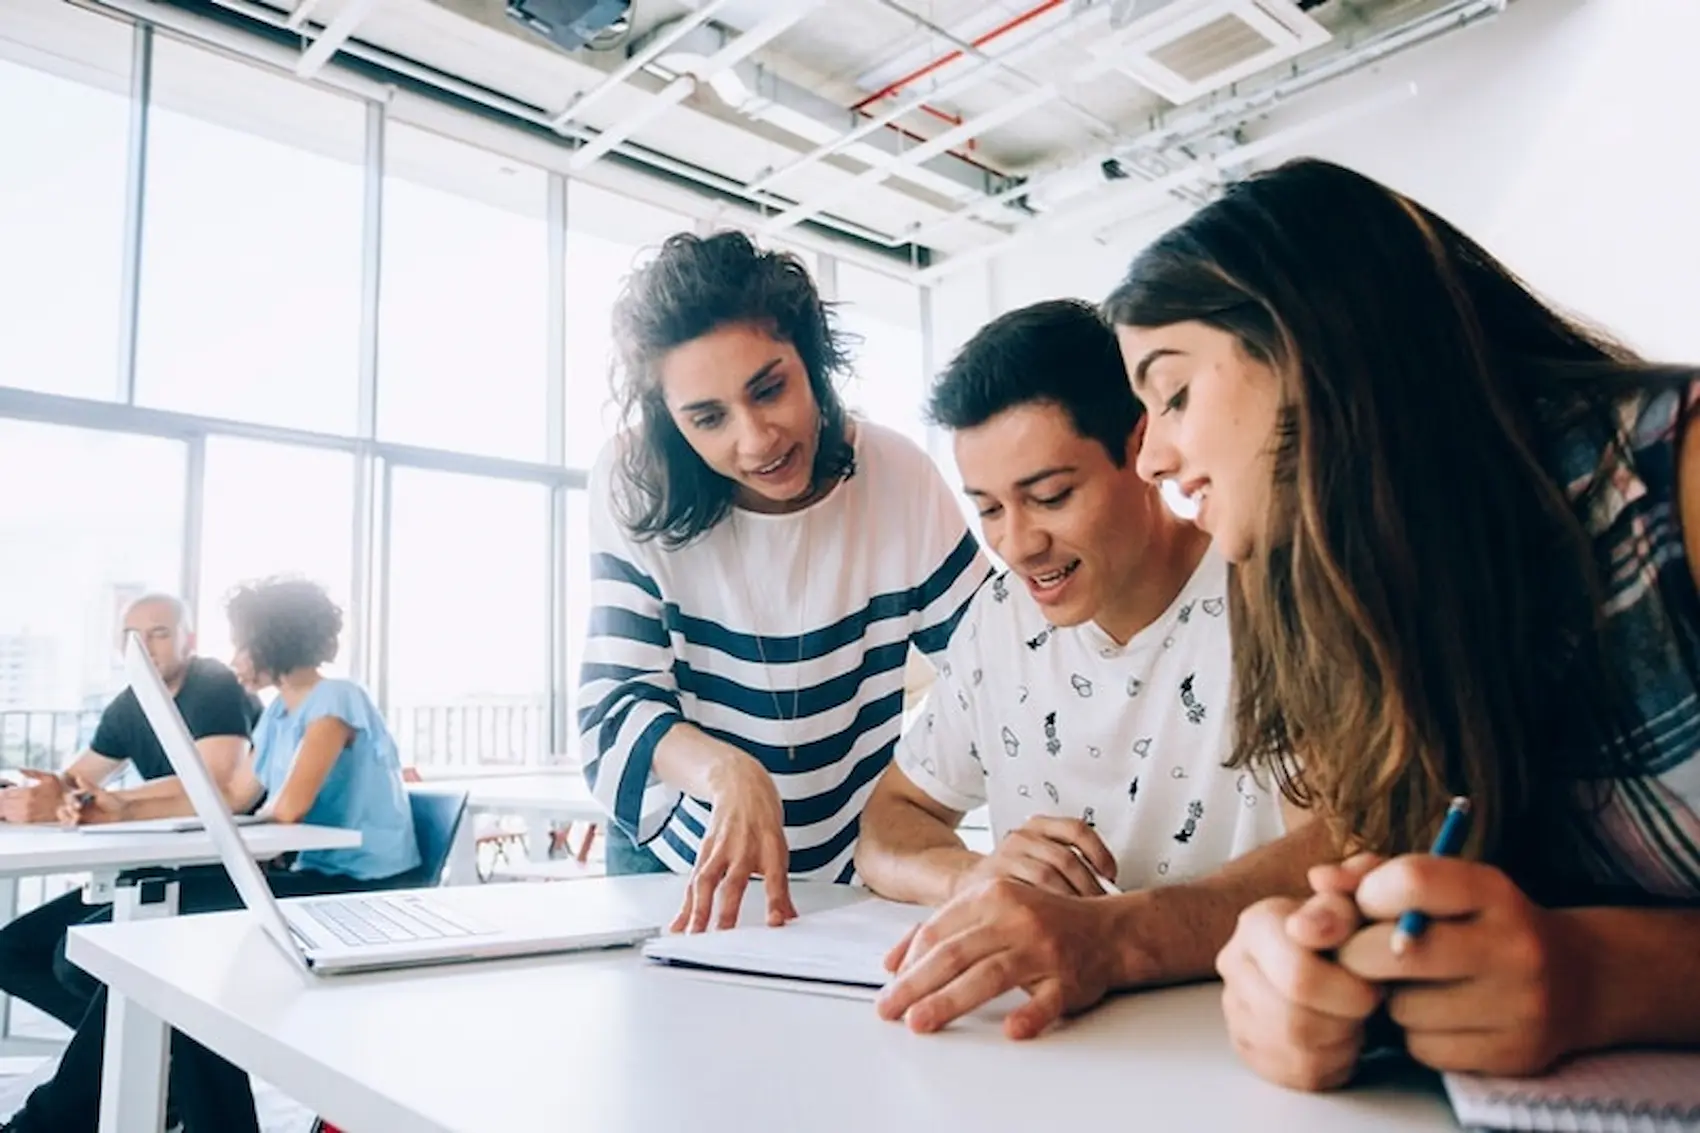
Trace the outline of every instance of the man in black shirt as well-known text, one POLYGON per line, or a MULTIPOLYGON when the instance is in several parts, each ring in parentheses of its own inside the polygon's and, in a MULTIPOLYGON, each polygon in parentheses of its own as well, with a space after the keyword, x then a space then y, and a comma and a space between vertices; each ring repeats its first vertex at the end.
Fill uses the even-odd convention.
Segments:
MULTIPOLYGON (((126 689, 104 710, 91 743, 61 774, 25 770, 31 783, 0 791, 0 822, 50 822, 59 819, 85 823, 188 815, 192 808, 132 690, 126 689), (107 792, 99 787, 129 761, 146 782, 136 788, 107 792)), ((151 594, 135 600, 125 612, 123 629, 138 633, 177 704, 204 760, 236 811, 249 809, 260 791, 249 753, 249 737, 260 710, 259 701, 243 688, 229 668, 214 660, 194 657, 194 636, 185 604, 170 595, 151 594)), ((66 928, 105 912, 83 904, 81 891, 72 891, 25 914, 0 930, 0 988, 76 1028, 96 985, 62 958, 66 928)))

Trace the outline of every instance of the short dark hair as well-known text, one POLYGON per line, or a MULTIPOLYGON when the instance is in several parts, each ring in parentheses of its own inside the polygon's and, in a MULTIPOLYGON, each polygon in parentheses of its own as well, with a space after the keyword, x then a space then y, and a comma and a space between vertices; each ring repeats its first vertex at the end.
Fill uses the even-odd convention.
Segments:
POLYGON ((343 626, 343 613, 319 584, 304 579, 276 577, 239 586, 227 597, 226 606, 233 642, 240 649, 246 650, 257 673, 279 676, 306 667, 316 667, 334 659, 338 650, 338 638, 343 626))
POLYGON ((1064 299, 1038 303, 1003 314, 979 330, 960 350, 931 386, 926 415, 937 425, 953 431, 972 428, 1009 409, 1032 403, 1052 403, 1066 411, 1077 434, 1098 441, 1118 467, 1126 463, 1128 443, 1144 411, 1133 393, 1114 333, 1094 307, 1080 300, 1064 299))
POLYGON ((814 485, 849 476, 855 468, 848 413, 833 384, 836 376, 848 368, 847 335, 838 328, 829 304, 823 302, 802 261, 793 254, 759 250, 743 232, 723 231, 707 237, 682 232, 666 239, 655 259, 627 278, 611 317, 616 356, 611 386, 629 436, 619 460, 627 490, 614 495, 624 525, 640 540, 658 538, 670 549, 685 545, 717 524, 731 510, 736 485, 708 467, 677 428, 666 406, 657 371, 659 360, 673 349, 728 325, 753 324, 797 349, 821 416, 821 437, 814 464, 814 485))

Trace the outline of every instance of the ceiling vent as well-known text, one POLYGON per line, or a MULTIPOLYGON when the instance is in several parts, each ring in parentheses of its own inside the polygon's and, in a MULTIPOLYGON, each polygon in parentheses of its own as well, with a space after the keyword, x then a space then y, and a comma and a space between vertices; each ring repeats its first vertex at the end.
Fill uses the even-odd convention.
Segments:
POLYGON ((1332 38, 1326 28, 1303 12, 1293 0, 1175 0, 1141 17, 1136 4, 1133 19, 1091 50, 1101 57, 1113 60, 1115 68, 1175 104, 1183 104, 1319 46, 1332 38))

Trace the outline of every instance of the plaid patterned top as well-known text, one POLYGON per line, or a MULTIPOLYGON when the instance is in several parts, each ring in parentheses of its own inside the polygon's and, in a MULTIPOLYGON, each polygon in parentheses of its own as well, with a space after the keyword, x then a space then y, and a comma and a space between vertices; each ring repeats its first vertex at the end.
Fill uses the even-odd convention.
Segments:
POLYGON ((1606 593, 1604 643, 1608 665, 1625 678, 1626 719, 1617 736, 1626 765, 1642 769, 1643 775, 1616 781, 1598 817, 1595 880, 1605 886, 1678 901, 1700 899, 1700 600, 1685 550, 1677 498, 1680 426, 1689 408, 1700 401, 1700 381, 1682 389, 1648 389, 1617 401, 1617 437, 1603 438, 1598 427, 1565 429, 1556 436, 1548 457, 1593 539, 1601 583, 1606 593))

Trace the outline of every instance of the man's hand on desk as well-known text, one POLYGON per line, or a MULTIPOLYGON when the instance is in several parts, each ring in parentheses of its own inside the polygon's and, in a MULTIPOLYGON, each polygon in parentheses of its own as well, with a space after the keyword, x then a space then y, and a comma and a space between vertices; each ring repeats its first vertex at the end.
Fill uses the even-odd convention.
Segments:
POLYGON ((1106 892, 1098 878, 1114 881, 1117 862, 1095 830, 1079 819, 1070 817, 1034 816, 1004 837, 992 852, 958 875, 952 893, 954 897, 997 877, 1004 877, 1065 895, 1096 897, 1106 892))
POLYGON ((22 785, 0 790, 0 821, 23 824, 51 822, 55 820, 67 787, 66 783, 57 775, 32 769, 19 769, 26 782, 22 785))
POLYGON ((73 772, 70 777, 72 785, 62 794, 56 817, 62 826, 73 827, 80 825, 120 821, 126 817, 126 804, 122 798, 104 789, 97 783, 83 778, 73 772))
POLYGON ((1061 895, 1007 878, 996 878, 964 890, 901 941, 886 957, 886 967, 898 977, 882 991, 876 1006, 883 1019, 904 1020, 917 1033, 932 1032, 1012 989, 1023 988, 1031 999, 1006 1017, 1003 1030, 1012 1040, 1035 1037, 1064 1014, 1081 1011, 1099 1002, 1117 981, 1115 949, 1109 943, 1115 932, 1112 901, 1061 895))

